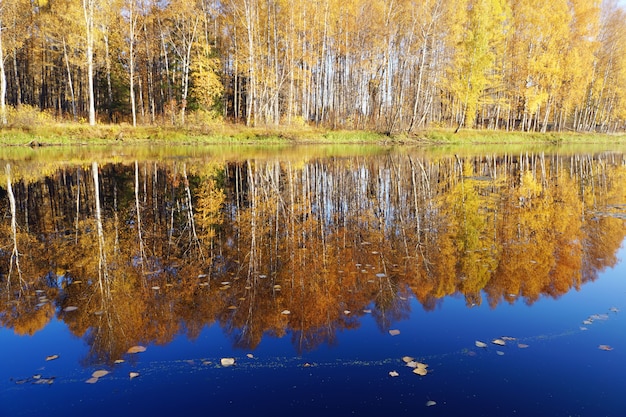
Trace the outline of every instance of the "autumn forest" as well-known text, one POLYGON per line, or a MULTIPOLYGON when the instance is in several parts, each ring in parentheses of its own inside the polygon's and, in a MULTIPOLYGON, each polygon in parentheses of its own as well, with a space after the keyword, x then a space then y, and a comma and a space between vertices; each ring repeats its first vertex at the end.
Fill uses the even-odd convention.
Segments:
POLYGON ((600 271, 617 263, 616 253, 625 236, 623 210, 626 164, 623 154, 572 155, 516 153, 453 157, 428 157, 379 151, 376 155, 282 160, 262 157, 221 162, 208 158, 162 161, 106 161, 87 164, 18 162, 8 165, 0 175, 0 212, 4 213, 0 229, 0 325, 21 334, 35 334, 56 316, 65 322, 74 335, 87 339, 91 350, 87 362, 112 362, 137 343, 167 344, 178 333, 194 339, 206 325, 218 324, 237 347, 255 348, 264 336, 291 336, 294 347, 300 352, 334 341, 336 331, 359 327, 359 317, 370 313, 382 331, 409 314, 412 296, 428 312, 451 296, 464 299, 468 309, 486 303, 492 308, 519 300, 531 305, 542 297, 557 298, 596 279, 600 271))
POLYGON ((626 12, 613 2, 593 0, 560 0, 549 2, 533 0, 325 0, 321 1, 249 0, 139 0, 3 0, 0 7, 0 122, 14 125, 22 112, 37 112, 39 118, 95 123, 161 124, 180 126, 190 122, 209 123, 226 120, 253 126, 302 126, 310 124, 339 129, 368 129, 387 133, 412 132, 427 128, 478 128, 525 131, 579 131, 612 132, 624 130, 626 117, 626 12))

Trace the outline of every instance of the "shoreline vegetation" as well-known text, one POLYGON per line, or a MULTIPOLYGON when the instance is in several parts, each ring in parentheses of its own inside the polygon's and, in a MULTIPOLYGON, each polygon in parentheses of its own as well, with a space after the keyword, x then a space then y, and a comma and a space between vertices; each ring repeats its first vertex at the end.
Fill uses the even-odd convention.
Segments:
POLYGON ((354 144, 413 145, 421 146, 452 145, 491 145, 524 144, 532 145, 543 144, 551 145, 570 144, 626 144, 626 133, 611 134, 567 132, 550 132, 546 133, 475 129, 430 129, 409 134, 403 133, 389 135, 372 131, 354 130, 334 130, 312 127, 246 127, 241 125, 225 123, 217 123, 209 125, 191 125, 183 127, 169 126, 141 126, 133 127, 129 125, 103 124, 92 126, 76 123, 59 123, 29 127, 0 129, 0 147, 15 146, 27 146, 31 147, 50 146, 138 145, 242 145, 251 144, 260 145, 354 144))

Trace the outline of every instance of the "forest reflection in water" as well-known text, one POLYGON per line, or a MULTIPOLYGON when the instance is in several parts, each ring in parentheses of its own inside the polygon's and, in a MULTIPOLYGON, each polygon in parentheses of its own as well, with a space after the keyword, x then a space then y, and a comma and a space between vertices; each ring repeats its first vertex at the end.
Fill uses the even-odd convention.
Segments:
POLYGON ((382 331, 409 314, 409 297, 414 296, 427 311, 435 308, 446 296, 463 295, 469 308, 486 302, 492 307, 522 299, 530 305, 543 296, 556 298, 597 278, 598 272, 617 263, 616 254, 626 234, 626 160, 623 154, 568 155, 512 154, 432 158, 391 153, 374 156, 297 160, 270 158, 218 162, 201 158, 171 161, 137 161, 101 164, 63 165, 37 172, 7 163, 1 175, 0 206, 3 215, 0 227, 0 324, 20 334, 35 334, 55 316, 64 321, 72 333, 87 340, 90 350, 85 363, 112 363, 135 344, 165 344, 181 333, 192 339, 206 326, 218 323, 237 347, 255 348, 266 334, 281 337, 289 334, 297 351, 311 350, 323 343, 332 343, 338 330, 358 328, 361 315, 371 314, 382 331))

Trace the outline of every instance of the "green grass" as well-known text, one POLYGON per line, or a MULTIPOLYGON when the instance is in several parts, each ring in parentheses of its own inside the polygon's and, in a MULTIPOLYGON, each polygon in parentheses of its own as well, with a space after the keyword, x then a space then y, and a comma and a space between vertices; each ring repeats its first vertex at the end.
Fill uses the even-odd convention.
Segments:
POLYGON ((568 143, 626 144, 626 133, 617 135, 564 133, 513 132, 463 129, 455 133, 453 129, 436 129, 407 134, 389 135, 368 131, 330 130, 305 126, 297 127, 249 128, 244 126, 225 123, 179 127, 111 125, 100 124, 92 127, 82 123, 42 123, 25 128, 5 128, 0 131, 0 146, 18 146, 59 145, 64 146, 83 145, 132 144, 138 145, 151 144, 176 144, 180 145, 201 144, 279 144, 283 145, 304 144, 385 144, 441 145, 512 144, 544 144, 557 145, 568 143))

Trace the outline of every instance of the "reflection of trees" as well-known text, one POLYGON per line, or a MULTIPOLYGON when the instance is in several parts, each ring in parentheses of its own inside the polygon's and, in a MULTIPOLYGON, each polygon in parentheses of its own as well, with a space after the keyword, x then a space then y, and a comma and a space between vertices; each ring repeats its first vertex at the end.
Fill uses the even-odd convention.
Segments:
POLYGON ((11 216, 11 202, 5 190, 0 191, 4 219, 0 225, 0 272, 3 278, 1 324, 30 335, 49 321, 55 310, 40 291, 56 303, 57 313, 75 334, 86 338, 92 349, 86 361, 114 361, 136 343, 166 343, 181 332, 196 338, 204 326, 219 322, 238 347, 253 348, 268 334, 280 337, 289 334, 298 350, 308 350, 322 343, 334 343, 336 332, 359 326, 359 318, 368 309, 383 331, 409 313, 408 297, 413 294, 428 311, 448 295, 463 295, 468 306, 479 305, 485 296, 490 306, 521 299, 530 304, 543 295, 557 297, 596 278, 598 271, 615 263, 617 250, 624 237, 623 220, 613 214, 623 202, 625 173, 622 155, 573 156, 513 155, 437 159, 392 154, 369 158, 347 157, 305 161, 251 160, 221 164, 209 161, 92 165, 93 182, 84 167, 63 167, 35 181, 14 172, 15 216, 11 216), (16 241, 26 286, 11 286, 17 278, 11 271, 16 241), (11 218, 19 226, 11 233, 11 218), (79 307, 74 311, 62 311, 67 306, 79 307))

